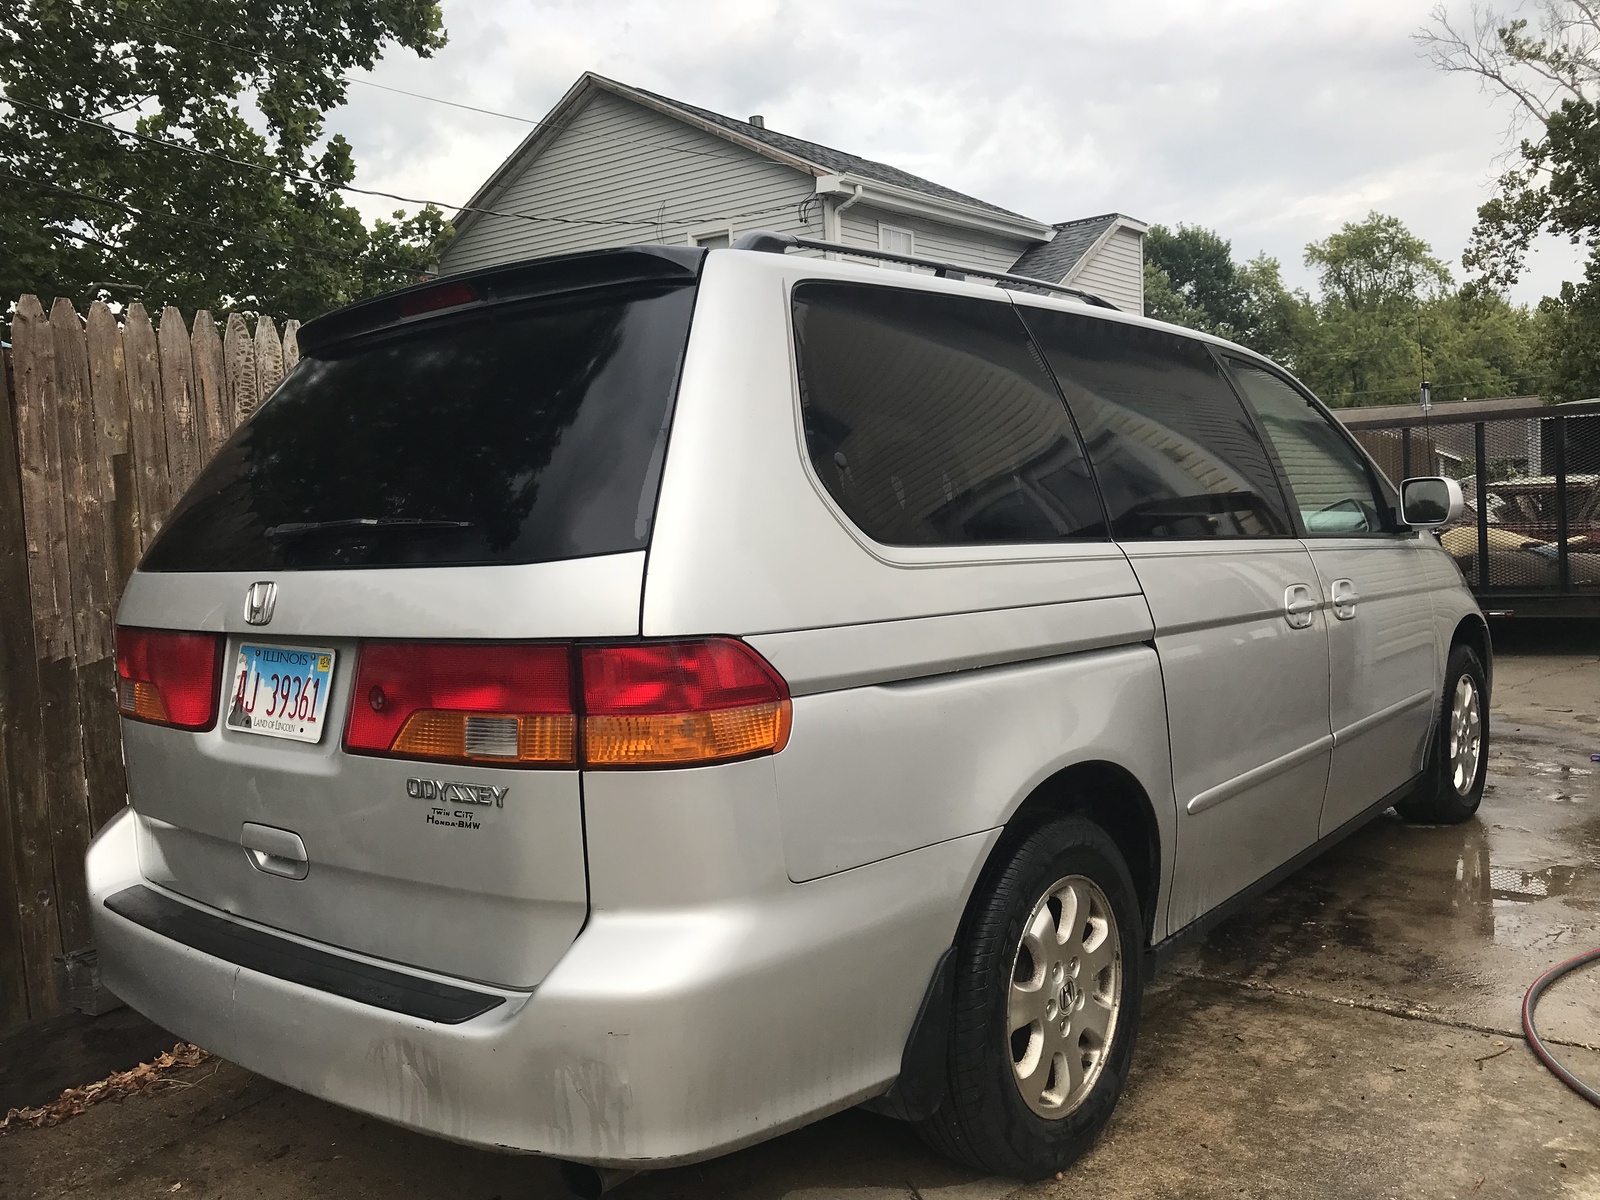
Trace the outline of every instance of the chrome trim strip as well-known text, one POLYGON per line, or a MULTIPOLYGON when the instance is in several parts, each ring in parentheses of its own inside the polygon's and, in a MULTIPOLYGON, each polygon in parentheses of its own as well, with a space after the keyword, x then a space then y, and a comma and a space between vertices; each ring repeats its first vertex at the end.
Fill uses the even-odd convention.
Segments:
POLYGON ((1186 811, 1193 815, 1215 806, 1264 781, 1309 761, 1334 746, 1333 734, 1328 734, 1296 750, 1292 751, 1198 794, 1187 802, 1186 811))
POLYGON ((1433 699, 1434 693, 1430 690, 1425 690, 1369 715, 1333 733, 1334 746, 1340 746, 1352 741, 1399 714, 1433 699))

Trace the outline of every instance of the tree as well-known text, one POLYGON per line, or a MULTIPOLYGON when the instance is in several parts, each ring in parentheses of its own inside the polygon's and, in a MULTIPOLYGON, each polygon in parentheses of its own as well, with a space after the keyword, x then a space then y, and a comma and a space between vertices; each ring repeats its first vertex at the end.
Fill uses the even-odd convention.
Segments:
POLYGON ((1511 104, 1511 135, 1523 134, 1516 149, 1520 161, 1501 175, 1497 194, 1484 204, 1463 262, 1481 273, 1483 287, 1507 288, 1520 277, 1531 242, 1542 232, 1562 236, 1590 251, 1584 279, 1564 284, 1559 295, 1540 302, 1537 340, 1548 363, 1547 386, 1554 399, 1600 395, 1600 215, 1600 7, 1591 0, 1534 0, 1536 23, 1488 7, 1473 6, 1470 29, 1457 29, 1442 5, 1433 11, 1430 26, 1418 36, 1439 69, 1475 75, 1486 89, 1511 104))
POLYGON ((1438 397, 1503 395, 1531 390, 1537 384, 1531 314, 1491 290, 1469 287, 1455 290, 1449 269, 1395 217, 1372 212, 1364 221, 1347 223, 1340 231, 1307 247, 1305 261, 1318 272, 1319 291, 1314 320, 1301 326, 1296 365, 1304 377, 1330 404, 1358 406, 1404 402, 1416 398, 1422 380, 1430 380, 1438 397))
POLYGON ((1146 261, 1164 274, 1176 299, 1188 313, 1197 315, 1209 332, 1229 331, 1228 336, 1243 330, 1247 323, 1245 294, 1238 280, 1229 242, 1214 231, 1180 223, 1175 232, 1162 225, 1152 226, 1145 236, 1146 261))
POLYGON ((1263 353, 1292 361, 1297 329, 1303 322, 1306 297, 1290 293, 1282 282, 1279 263, 1264 255, 1242 265, 1233 261, 1231 243, 1215 231, 1179 223, 1175 231, 1156 224, 1146 234, 1146 315, 1222 336, 1263 353))
POLYGON ((243 0, 226 6, 203 0, 16 0, 0 30, 0 83, 6 108, 0 131, 0 296, 22 292, 198 307, 235 307, 300 317, 412 280, 432 263, 450 230, 437 208, 368 229, 340 192, 356 175, 350 147, 338 134, 324 139, 324 114, 344 101, 346 71, 371 67, 391 42, 425 56, 444 44, 440 9, 432 0, 243 0))

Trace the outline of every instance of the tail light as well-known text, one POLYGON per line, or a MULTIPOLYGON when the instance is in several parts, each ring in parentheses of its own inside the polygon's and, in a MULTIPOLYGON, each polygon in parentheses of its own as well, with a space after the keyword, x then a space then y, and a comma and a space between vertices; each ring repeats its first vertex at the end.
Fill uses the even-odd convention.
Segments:
POLYGON ((573 648, 561 645, 377 642, 363 646, 344 742, 347 751, 484 764, 611 767, 700 765, 782 750, 790 734, 791 706, 786 683, 753 649, 731 638, 573 648), (579 687, 573 687, 573 665, 582 672, 579 687))
POLYGON ((574 765, 576 726, 568 647, 548 645, 378 642, 363 646, 345 737, 346 750, 406 757, 511 765, 574 765))
POLYGON ((690 642, 586 647, 582 651, 585 764, 604 767, 700 764, 780 751, 788 740, 792 707, 783 678, 747 645, 730 638, 690 642))
POLYGON ((194 731, 207 731, 215 724, 219 702, 219 635, 118 627, 116 631, 117 701, 119 711, 124 717, 194 731))

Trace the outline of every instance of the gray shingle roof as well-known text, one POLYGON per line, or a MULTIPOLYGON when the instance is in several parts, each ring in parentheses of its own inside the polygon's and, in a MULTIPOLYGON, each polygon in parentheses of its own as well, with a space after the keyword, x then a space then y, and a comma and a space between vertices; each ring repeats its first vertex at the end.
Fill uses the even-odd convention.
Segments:
POLYGON ((852 174, 879 182, 916 191, 948 201, 970 205, 983 210, 1022 220, 1032 219, 885 164, 863 158, 707 110, 640 88, 628 88, 663 104, 770 146, 784 153, 813 163, 826 172, 837 174, 852 174))
POLYGON ((1023 253, 1011 269, 1011 273, 1058 283, 1063 280, 1083 256, 1118 218, 1120 214, 1112 213, 1054 225, 1056 233, 1051 241, 1032 247, 1023 253))

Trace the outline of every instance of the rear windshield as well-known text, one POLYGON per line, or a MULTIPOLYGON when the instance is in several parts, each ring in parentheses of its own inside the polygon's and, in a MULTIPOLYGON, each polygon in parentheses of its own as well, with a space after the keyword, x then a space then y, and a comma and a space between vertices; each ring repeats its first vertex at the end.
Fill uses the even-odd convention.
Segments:
POLYGON ((491 308, 329 347, 301 361, 264 406, 222 449, 180 503, 141 564, 146 571, 210 571, 530 563, 642 549, 648 542, 671 408, 694 301, 694 287, 652 285, 491 308))

